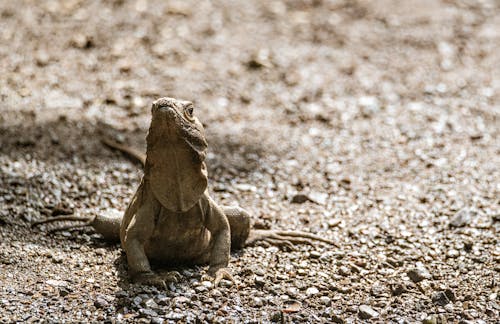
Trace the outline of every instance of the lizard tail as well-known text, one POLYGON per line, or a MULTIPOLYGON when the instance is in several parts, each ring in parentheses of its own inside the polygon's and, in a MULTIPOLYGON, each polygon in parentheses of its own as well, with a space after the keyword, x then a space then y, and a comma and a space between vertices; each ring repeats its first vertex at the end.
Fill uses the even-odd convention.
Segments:
POLYGON ((32 228, 44 224, 49 224, 59 222, 64 222, 68 221, 77 222, 82 222, 78 223, 69 224, 52 228, 48 230, 50 232, 59 231, 76 228, 80 227, 91 226, 96 218, 96 216, 83 217, 71 215, 67 215, 69 216, 64 216, 52 217, 30 223, 32 228))
POLYGON ((331 240, 310 233, 297 231, 276 231, 275 234, 286 237, 293 237, 304 238, 329 244, 334 246, 339 247, 337 243, 331 240))
POLYGON ((143 167, 145 166, 146 156, 144 153, 139 150, 117 142, 103 137, 102 139, 101 137, 101 142, 108 147, 119 151, 123 153, 128 157, 137 162, 140 162, 143 167))
POLYGON ((290 231, 268 230, 258 230, 252 229, 250 233, 246 241, 245 240, 245 245, 252 245, 258 242, 260 242, 265 245, 285 246, 294 249, 294 245, 299 244, 303 244, 314 245, 314 241, 322 242, 336 247, 340 247, 337 243, 331 240, 309 233, 297 231, 290 231))

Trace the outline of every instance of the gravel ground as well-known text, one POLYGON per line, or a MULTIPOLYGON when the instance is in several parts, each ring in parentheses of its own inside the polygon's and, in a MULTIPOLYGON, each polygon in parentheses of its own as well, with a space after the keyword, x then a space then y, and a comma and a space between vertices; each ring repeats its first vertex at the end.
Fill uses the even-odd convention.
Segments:
POLYGON ((167 322, 294 322, 499 323, 500 246, 498 241, 500 226, 500 3, 496 1, 360 1, 325 0, 255 1, 79 1, 24 1, 0 1, 0 322, 48 320, 54 322, 96 321, 167 322), (104 132, 143 148, 151 101, 162 95, 195 101, 199 118, 205 123, 211 152, 208 157, 212 196, 224 205, 237 203, 251 211, 257 227, 308 230, 337 241, 340 247, 300 246, 292 252, 270 247, 252 247, 233 253, 230 267, 238 282, 215 288, 201 279, 206 267, 181 268, 182 280, 165 291, 131 285, 127 279, 125 258, 118 245, 108 244, 88 228, 49 234, 48 228, 30 229, 30 222, 59 214, 94 215, 110 209, 124 210, 141 177, 140 167, 101 146, 98 135, 104 132))

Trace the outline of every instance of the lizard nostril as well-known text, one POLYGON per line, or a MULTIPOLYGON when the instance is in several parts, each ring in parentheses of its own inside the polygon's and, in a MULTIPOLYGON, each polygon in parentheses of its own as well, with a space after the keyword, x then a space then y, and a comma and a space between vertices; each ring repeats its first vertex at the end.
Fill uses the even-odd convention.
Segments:
POLYGON ((167 116, 171 118, 175 117, 176 113, 174 108, 166 106, 162 106, 164 107, 160 107, 159 110, 160 111, 166 114, 167 114, 167 116))

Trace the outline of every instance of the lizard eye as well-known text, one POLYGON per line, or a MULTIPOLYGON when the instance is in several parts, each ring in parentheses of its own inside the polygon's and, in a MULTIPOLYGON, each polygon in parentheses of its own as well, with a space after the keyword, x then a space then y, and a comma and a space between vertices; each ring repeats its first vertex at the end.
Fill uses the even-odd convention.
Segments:
POLYGON ((193 106, 189 106, 187 107, 186 107, 184 111, 187 116, 187 117, 192 118, 193 116, 194 109, 193 106))

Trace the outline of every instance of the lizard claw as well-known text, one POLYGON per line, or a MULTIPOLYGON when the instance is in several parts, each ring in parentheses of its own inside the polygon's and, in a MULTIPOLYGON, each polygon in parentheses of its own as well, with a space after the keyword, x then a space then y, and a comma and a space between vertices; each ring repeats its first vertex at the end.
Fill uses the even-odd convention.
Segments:
POLYGON ((217 287, 223 279, 226 279, 234 283, 235 283, 235 280, 228 269, 226 268, 220 268, 222 269, 218 269, 214 274, 213 272, 209 270, 209 275, 206 275, 202 276, 202 280, 208 279, 209 281, 213 280, 214 286, 215 287, 217 287))
POLYGON ((161 277, 165 282, 172 283, 177 283, 182 277, 182 275, 177 271, 170 271, 166 273, 161 275, 161 277))
POLYGON ((217 271, 215 275, 214 286, 217 287, 222 279, 226 279, 231 281, 231 282, 235 283, 235 280, 228 269, 224 268, 222 268, 217 271))
POLYGON ((137 284, 144 285, 154 286, 161 289, 165 289, 167 288, 165 280, 160 277, 152 272, 144 272, 136 274, 133 278, 133 282, 137 284))

